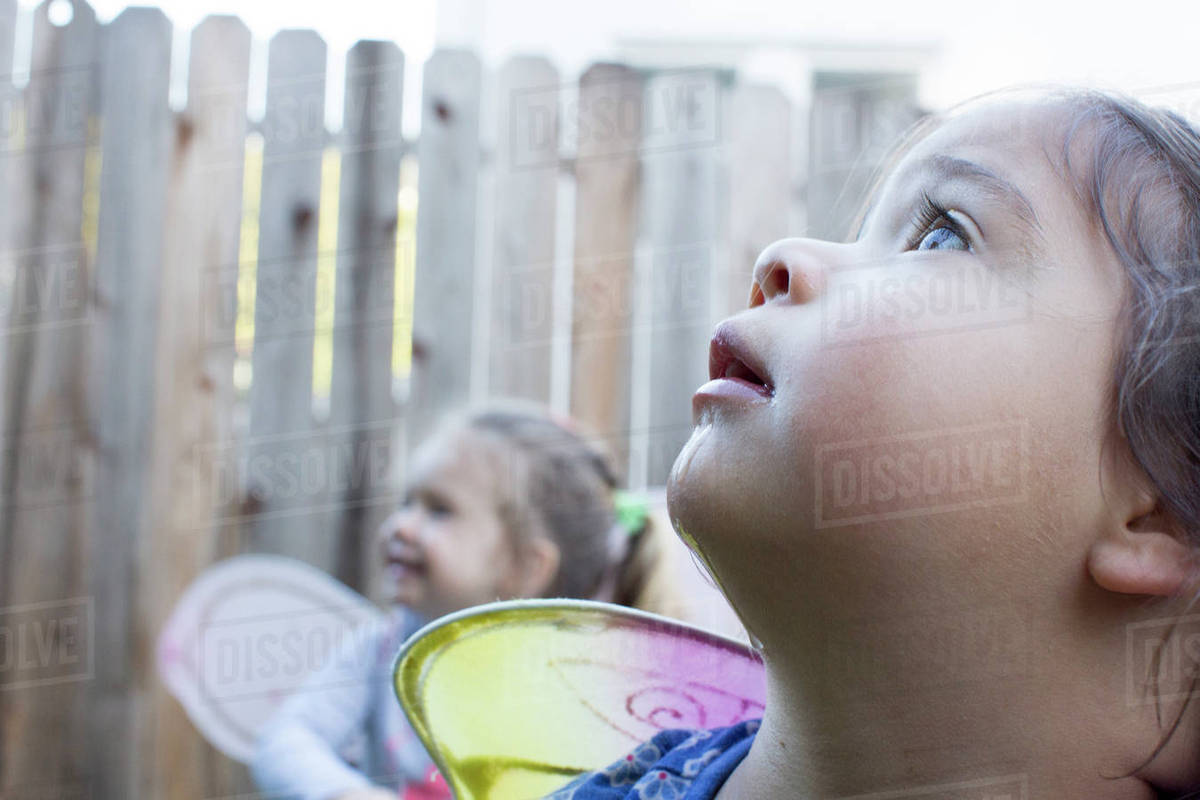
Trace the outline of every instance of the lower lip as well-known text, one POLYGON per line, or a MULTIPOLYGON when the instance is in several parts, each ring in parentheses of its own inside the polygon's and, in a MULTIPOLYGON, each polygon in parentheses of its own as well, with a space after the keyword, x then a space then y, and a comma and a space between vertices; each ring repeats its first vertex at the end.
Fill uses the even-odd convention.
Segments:
POLYGON ((693 399, 693 403, 707 397, 759 402, 768 402, 772 396, 772 389, 760 384, 755 384, 739 378, 718 378, 705 383, 696 390, 693 399))

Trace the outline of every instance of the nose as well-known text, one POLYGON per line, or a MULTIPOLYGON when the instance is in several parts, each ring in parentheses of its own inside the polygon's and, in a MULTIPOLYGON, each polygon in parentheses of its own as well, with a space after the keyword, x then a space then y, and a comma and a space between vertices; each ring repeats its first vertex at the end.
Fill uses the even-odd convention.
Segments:
POLYGON ((392 512, 380 525, 379 538, 384 545, 389 541, 394 539, 412 543, 418 543, 419 533, 419 527, 417 523, 418 512, 412 508, 401 508, 392 512))
POLYGON ((801 304, 812 302, 824 292, 827 282, 827 272, 835 256, 834 248, 841 246, 827 242, 800 238, 790 238, 777 241, 766 247, 755 262, 749 302, 751 308, 770 302, 779 301, 801 304))

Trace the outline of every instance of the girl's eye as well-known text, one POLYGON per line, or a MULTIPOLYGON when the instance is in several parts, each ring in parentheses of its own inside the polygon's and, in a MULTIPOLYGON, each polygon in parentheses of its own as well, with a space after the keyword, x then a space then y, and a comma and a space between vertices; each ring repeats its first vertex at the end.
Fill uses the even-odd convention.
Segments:
POLYGON ((434 496, 423 493, 411 494, 404 497, 399 507, 403 511, 409 510, 416 506, 421 506, 430 516, 443 516, 452 513, 452 509, 447 503, 434 496))
POLYGON ((907 250, 925 251, 936 250, 948 250, 971 251, 970 238, 964 229, 954 218, 951 212, 931 199, 927 194, 923 194, 919 205, 912 221, 913 236, 907 243, 907 250))
POLYGON ((917 251, 934 250, 951 250, 970 251, 970 246, 960 234, 953 228, 944 224, 928 231, 920 240, 916 248, 917 251))

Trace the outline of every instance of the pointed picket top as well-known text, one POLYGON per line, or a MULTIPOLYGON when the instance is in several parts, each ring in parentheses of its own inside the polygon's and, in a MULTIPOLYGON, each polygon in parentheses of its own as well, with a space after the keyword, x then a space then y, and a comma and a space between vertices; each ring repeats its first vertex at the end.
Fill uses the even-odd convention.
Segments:
POLYGON ((95 24, 96 18, 94 9, 84 0, 43 0, 35 9, 35 20, 44 22, 55 28, 70 28, 77 25, 86 24, 95 24), (71 15, 65 23, 61 21, 64 5, 70 6, 71 15))
POLYGON ((190 39, 186 114, 181 119, 177 133, 180 150, 197 146, 208 168, 242 172, 243 146, 247 126, 248 81, 251 40, 250 30, 240 18, 230 15, 209 15, 193 28, 190 39), (198 145, 201 140, 213 146, 198 145))
POLYGON ((294 62, 287 59, 303 58, 313 51, 319 50, 324 53, 327 46, 325 41, 317 31, 309 28, 291 28, 280 30, 269 39, 269 46, 270 58, 274 67, 278 63, 278 69, 293 66, 294 62))
POLYGON ((404 60, 404 56, 399 46, 394 41, 379 39, 359 39, 347 50, 347 63, 356 58, 361 61, 363 54, 368 53, 376 54, 376 60, 385 60, 389 63, 404 60), (391 56, 391 58, 384 59, 379 56, 391 56))
POLYGON ((401 111, 405 62, 404 54, 394 42, 379 40, 358 40, 347 52, 345 62, 345 94, 343 106, 343 127, 341 136, 344 148, 385 147, 401 143, 401 111))
POLYGON ((459 117, 454 104, 455 98, 442 90, 458 85, 465 92, 464 99, 475 102, 474 108, 469 110, 476 125, 478 120, 478 105, 482 75, 482 65, 477 55, 469 50, 454 48, 440 48, 434 51, 423 67, 426 80, 433 81, 436 91, 425 92, 426 105, 422 112, 422 126, 427 122, 443 126, 455 125, 459 117))
MULTIPOLYGON (((45 0, 34 10, 34 29, 29 82, 34 85, 62 84, 68 80, 92 80, 98 76, 98 26, 94 9, 83 0, 45 0), (70 19, 63 24, 60 15, 64 3, 70 7, 70 19)), ((98 87, 92 82, 84 94, 91 95, 98 87)), ((73 127, 81 127, 77 119, 73 127)), ((93 101, 92 109, 97 107, 93 101)))
MULTIPOLYGON (((237 15, 216 13, 207 15, 193 28, 192 41, 197 41, 203 31, 220 30, 228 33, 232 31, 244 32, 247 37, 250 33, 249 27, 237 15)), ((206 36, 211 34, 205 33, 206 36)))
POLYGON ((98 55, 95 41, 99 27, 94 9, 84 0, 45 0, 34 9, 34 36, 31 74, 41 69, 58 69, 78 67, 95 68, 98 55), (62 10, 69 6, 69 19, 64 21, 62 10))
POLYGON ((141 24, 149 26, 165 24, 169 27, 172 23, 164 11, 160 8, 152 6, 129 6, 124 9, 109 23, 109 27, 127 26, 137 24, 141 24), (128 20, 136 20, 140 22, 132 22, 128 20))
POLYGON ((325 78, 327 47, 321 36, 311 29, 286 29, 271 38, 268 49, 266 113, 263 123, 264 147, 264 167, 275 157, 305 157, 325 147, 325 78))
POLYGON ((558 88, 558 70, 548 58, 538 55, 525 53, 513 55, 504 60, 497 73, 501 75, 507 75, 515 73, 523 75, 532 75, 549 78, 551 82, 537 87, 547 89, 558 88))
POLYGON ((188 81, 189 91, 194 88, 209 91, 220 88, 211 84, 211 75, 223 72, 239 76, 235 82, 244 83, 246 78, 241 76, 242 72, 248 72, 249 49, 251 42, 251 30, 237 15, 211 14, 203 18, 192 30, 190 39, 188 81), (222 69, 219 65, 220 59, 213 55, 232 58, 232 64, 222 69))

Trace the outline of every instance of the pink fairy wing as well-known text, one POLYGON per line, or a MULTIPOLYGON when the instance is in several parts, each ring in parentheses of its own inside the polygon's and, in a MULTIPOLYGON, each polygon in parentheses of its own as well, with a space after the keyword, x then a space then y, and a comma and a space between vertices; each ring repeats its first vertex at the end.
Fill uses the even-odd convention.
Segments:
POLYGON ((457 613, 428 625, 404 644, 397 658, 394 675, 397 694, 414 727, 459 800, 542 797, 580 772, 604 767, 659 731, 671 728, 714 728, 762 716, 765 702, 765 672, 757 653, 738 642, 662 617, 614 605, 584 601, 540 600, 496 603, 457 613))
POLYGON ((204 571, 183 594, 158 637, 156 659, 159 676, 185 709, 193 723, 209 742, 232 758, 246 763, 252 755, 257 732, 286 698, 307 685, 310 680, 364 623, 378 623, 383 614, 364 598, 321 571, 302 562, 280 556, 248 555, 225 560, 204 571))

